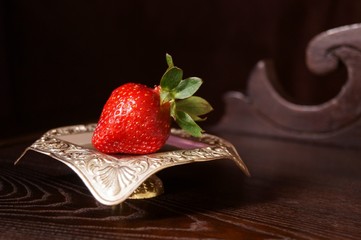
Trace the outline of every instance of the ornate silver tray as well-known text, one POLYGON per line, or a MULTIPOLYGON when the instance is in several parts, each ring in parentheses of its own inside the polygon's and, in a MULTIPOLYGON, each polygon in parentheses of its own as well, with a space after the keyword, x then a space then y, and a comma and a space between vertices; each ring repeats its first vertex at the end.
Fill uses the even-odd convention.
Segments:
POLYGON ((16 163, 30 150, 38 152, 49 156, 65 164, 77 174, 87 187, 95 198, 101 203, 107 205, 115 205, 120 203, 129 198, 149 198, 163 193, 163 186, 161 180, 154 175, 156 172, 169 167, 196 162, 209 161, 219 159, 232 159, 241 170, 247 175, 250 175, 246 166, 231 143, 214 135, 205 134, 200 138, 194 139, 181 130, 172 129, 171 134, 166 144, 165 149, 156 153, 145 155, 110 155, 102 153, 93 148, 91 144, 91 137, 95 128, 96 124, 89 124, 87 125, 78 125, 62 127, 50 130, 28 147, 15 163, 16 163))

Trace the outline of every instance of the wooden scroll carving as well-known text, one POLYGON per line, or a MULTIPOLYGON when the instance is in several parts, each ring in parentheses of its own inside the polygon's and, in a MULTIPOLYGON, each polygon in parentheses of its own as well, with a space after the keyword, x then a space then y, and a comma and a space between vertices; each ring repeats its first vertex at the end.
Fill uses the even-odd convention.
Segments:
POLYGON ((217 126, 218 130, 249 133, 265 136, 286 138, 351 147, 361 148, 361 24, 354 24, 329 30, 317 36, 310 42, 306 52, 307 64, 310 70, 317 74, 323 74, 336 70, 341 61, 347 68, 347 81, 334 98, 324 103, 317 105, 298 105, 288 101, 280 95, 271 83, 275 78, 274 70, 268 61, 261 61, 256 65, 249 78, 247 94, 239 92, 228 92, 225 96, 226 107, 225 114, 217 126))

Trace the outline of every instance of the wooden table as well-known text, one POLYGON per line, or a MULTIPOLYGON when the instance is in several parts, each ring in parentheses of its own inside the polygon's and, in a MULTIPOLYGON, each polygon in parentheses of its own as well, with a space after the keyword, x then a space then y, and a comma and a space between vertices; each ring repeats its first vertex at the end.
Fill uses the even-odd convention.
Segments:
POLYGON ((13 162, 39 135, 25 139, 2 143, 0 150, 0 239, 361 239, 361 158, 360 149, 350 149, 257 137, 248 135, 216 133, 234 144, 250 170, 252 177, 245 177, 232 161, 226 160, 184 165, 163 170, 157 175, 164 181, 165 193, 159 197, 143 200, 128 200, 116 207, 105 206, 97 203, 79 178, 64 165, 49 158, 36 153, 30 153, 27 159, 14 166, 13 162))

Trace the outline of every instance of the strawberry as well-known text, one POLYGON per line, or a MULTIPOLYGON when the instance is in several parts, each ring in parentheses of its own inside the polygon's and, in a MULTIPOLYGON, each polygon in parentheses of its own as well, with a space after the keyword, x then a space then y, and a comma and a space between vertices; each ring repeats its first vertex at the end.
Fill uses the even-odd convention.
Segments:
POLYGON ((212 110, 211 106, 205 99, 192 95, 198 90, 202 83, 201 79, 197 77, 193 77, 182 79, 183 75, 183 71, 179 68, 174 66, 173 61, 171 56, 167 54, 166 57, 168 68, 161 79, 160 85, 152 89, 142 84, 134 83, 127 83, 119 87, 112 92, 104 107, 97 125, 92 137, 92 143, 95 148, 104 153, 118 153, 145 154, 157 151, 164 145, 170 133, 171 123, 172 117, 178 125, 191 135, 195 137, 200 137, 203 131, 195 121, 205 120, 201 116, 208 113, 212 110))

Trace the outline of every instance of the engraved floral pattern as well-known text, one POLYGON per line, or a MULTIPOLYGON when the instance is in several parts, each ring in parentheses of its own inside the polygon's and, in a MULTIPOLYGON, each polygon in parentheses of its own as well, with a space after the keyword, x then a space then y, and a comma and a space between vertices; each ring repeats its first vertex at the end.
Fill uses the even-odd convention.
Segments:
MULTIPOLYGON (((90 132, 94 131, 95 124, 78 125, 54 129, 47 132, 38 140, 31 145, 28 149, 36 151, 50 156, 66 164, 77 173, 97 200, 106 205, 113 205, 122 202, 134 192, 140 184, 153 174, 167 167, 199 161, 207 161, 225 158, 233 159, 245 170, 246 168, 242 160, 229 149, 234 149, 232 145, 222 139, 212 135, 206 134, 197 140, 208 144, 208 147, 193 149, 184 149, 172 151, 155 153, 153 154, 118 158, 117 156, 103 154, 93 149, 86 148, 78 145, 61 140, 56 137, 67 135, 90 132)), ((182 131, 178 130, 172 130, 172 134, 185 139, 190 137, 182 131)))

